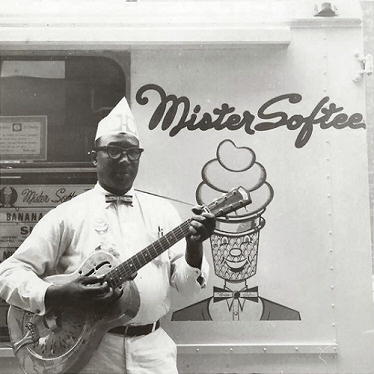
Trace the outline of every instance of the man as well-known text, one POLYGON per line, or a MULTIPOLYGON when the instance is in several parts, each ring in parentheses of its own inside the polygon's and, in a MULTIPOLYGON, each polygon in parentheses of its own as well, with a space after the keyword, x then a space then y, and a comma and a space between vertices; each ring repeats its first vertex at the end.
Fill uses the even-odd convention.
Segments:
MULTIPOLYGON (((97 169, 98 182, 93 189, 50 211, 35 227, 31 234, 14 254, 0 265, 0 296, 11 304, 42 315, 48 310, 68 306, 76 308, 107 307, 119 296, 118 290, 114 290, 99 277, 82 276, 75 280, 62 285, 48 284, 43 277, 56 274, 68 274, 74 272, 88 256, 98 249, 109 252, 122 262, 158 239, 180 223, 180 219, 174 208, 164 200, 148 194, 136 192, 132 186, 137 175, 142 151, 135 123, 125 98, 123 98, 110 114, 99 123, 92 159, 97 169)), ((148 374, 152 373, 177 374, 175 344, 159 325, 159 319, 169 311, 171 286, 186 295, 195 294, 205 285, 207 274, 207 265, 203 256, 201 243, 211 235, 215 227, 215 217, 196 206, 186 241, 180 241, 140 269, 131 281, 140 299, 139 309, 127 329, 115 328, 106 333, 98 349, 86 366, 82 369, 81 373, 125 373, 148 374)))

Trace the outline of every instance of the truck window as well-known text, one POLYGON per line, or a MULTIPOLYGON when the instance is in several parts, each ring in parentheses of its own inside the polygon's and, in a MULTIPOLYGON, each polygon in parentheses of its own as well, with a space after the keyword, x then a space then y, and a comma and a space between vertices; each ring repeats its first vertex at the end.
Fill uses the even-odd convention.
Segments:
POLYGON ((111 59, 104 57, 90 57, 86 56, 72 57, 63 57, 37 57, 29 58, 1 57, 0 62, 0 111, 3 140, 6 144, 2 144, 1 161, 9 163, 25 162, 42 163, 44 167, 68 166, 78 163, 90 163, 89 151, 92 147, 97 124, 117 103, 125 95, 126 85, 125 76, 119 65, 111 59), (26 144, 22 147, 20 139, 14 132, 9 134, 11 121, 13 131, 21 131, 23 123, 46 121, 41 128, 28 135, 38 137, 37 131, 44 133, 28 152, 26 144), (15 141, 12 147, 11 140, 15 141))

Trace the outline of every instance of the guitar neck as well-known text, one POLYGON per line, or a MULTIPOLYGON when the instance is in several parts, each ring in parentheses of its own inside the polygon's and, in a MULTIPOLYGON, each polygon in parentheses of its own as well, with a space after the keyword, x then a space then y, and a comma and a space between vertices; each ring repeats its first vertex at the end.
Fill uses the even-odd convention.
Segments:
POLYGON ((156 258, 169 248, 188 235, 189 231, 189 225, 192 219, 189 219, 184 222, 145 248, 128 259, 106 274, 106 280, 110 283, 113 288, 119 287, 123 282, 130 278, 130 276, 151 261, 156 258))
MULTIPOLYGON (((164 252, 183 238, 187 236, 189 232, 190 218, 136 254, 106 274, 106 281, 114 288, 118 287, 127 280, 131 278, 131 276, 141 268, 164 252)), ((220 198, 215 200, 203 209, 207 212, 211 212, 216 217, 220 217, 235 211, 239 208, 244 207, 252 202, 250 196, 249 192, 242 187, 238 187, 220 198)))

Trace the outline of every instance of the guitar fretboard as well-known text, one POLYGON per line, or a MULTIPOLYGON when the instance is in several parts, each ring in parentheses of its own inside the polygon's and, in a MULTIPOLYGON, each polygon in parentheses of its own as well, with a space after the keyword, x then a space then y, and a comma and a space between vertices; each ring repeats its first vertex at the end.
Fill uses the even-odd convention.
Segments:
POLYGON ((189 219, 176 227, 153 243, 148 246, 106 274, 106 278, 113 288, 119 287, 124 282, 130 278, 130 276, 151 261, 182 239, 189 233, 189 225, 192 219, 189 219))

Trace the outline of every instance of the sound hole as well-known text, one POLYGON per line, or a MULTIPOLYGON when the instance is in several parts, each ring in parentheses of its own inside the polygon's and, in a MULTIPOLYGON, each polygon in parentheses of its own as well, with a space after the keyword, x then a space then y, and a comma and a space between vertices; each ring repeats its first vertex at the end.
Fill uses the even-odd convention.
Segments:
POLYGON ((107 266, 110 269, 112 266, 110 262, 108 261, 104 261, 98 264, 94 264, 94 267, 84 274, 86 276, 90 276, 95 274, 95 275, 101 271, 104 275, 107 270, 106 269, 107 266))

